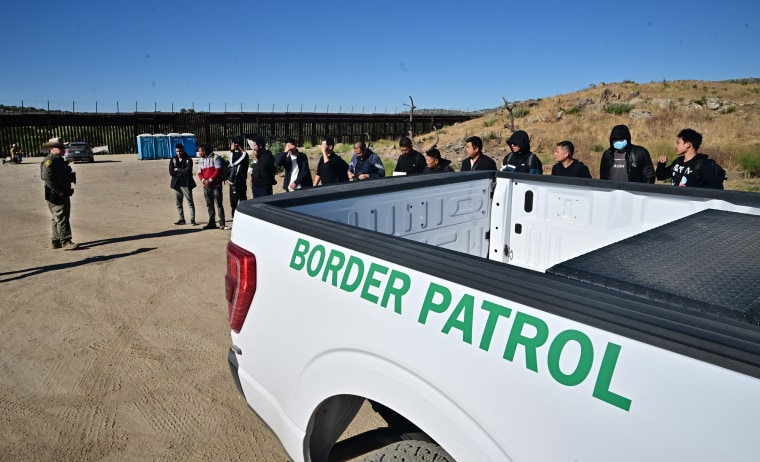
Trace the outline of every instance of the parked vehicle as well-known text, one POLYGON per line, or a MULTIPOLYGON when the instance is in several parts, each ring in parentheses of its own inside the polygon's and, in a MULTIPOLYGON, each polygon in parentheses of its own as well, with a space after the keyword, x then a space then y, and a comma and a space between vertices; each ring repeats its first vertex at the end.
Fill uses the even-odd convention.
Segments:
POLYGON ((69 142, 66 148, 64 155, 65 160, 74 162, 79 161, 83 161, 94 162, 94 154, 92 149, 87 142, 69 142))
POLYGON ((760 412, 760 288, 760 195, 750 193, 493 172, 472 172, 386 179, 321 187, 243 202, 238 207, 228 247, 225 283, 232 343, 227 359, 235 382, 248 404, 278 437, 291 461, 323 462, 364 456, 364 460, 491 462, 504 461, 758 461, 755 423, 760 412), (366 399, 389 425, 338 441, 366 399))

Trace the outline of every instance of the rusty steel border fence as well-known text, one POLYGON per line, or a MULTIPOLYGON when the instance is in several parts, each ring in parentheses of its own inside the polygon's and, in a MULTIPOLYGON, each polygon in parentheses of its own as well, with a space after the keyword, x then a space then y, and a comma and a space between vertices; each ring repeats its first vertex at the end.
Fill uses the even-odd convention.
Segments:
POLYGON ((412 129, 415 135, 426 133, 460 122, 469 120, 477 116, 468 114, 415 115, 411 126, 408 114, 332 114, 310 113, 169 113, 137 112, 128 114, 80 113, 0 113, 0 147, 6 156, 13 143, 18 143, 23 152, 36 156, 40 154, 42 144, 52 137, 62 137, 64 142, 79 141, 87 142, 92 146, 108 146, 109 152, 115 154, 126 154, 137 153, 137 136, 143 134, 193 133, 198 144, 209 144, 215 149, 226 149, 231 137, 260 135, 269 143, 292 137, 301 145, 307 142, 317 146, 323 136, 332 136, 337 143, 353 143, 359 141, 367 141, 368 134, 372 141, 382 139, 398 139, 412 129))

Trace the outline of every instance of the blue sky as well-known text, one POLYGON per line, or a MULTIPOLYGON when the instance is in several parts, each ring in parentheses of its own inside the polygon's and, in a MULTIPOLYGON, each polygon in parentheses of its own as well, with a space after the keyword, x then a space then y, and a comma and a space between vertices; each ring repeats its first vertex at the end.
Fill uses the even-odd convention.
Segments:
POLYGON ((69 109, 104 112, 135 110, 145 111, 187 108, 238 111, 274 111, 385 112, 403 111, 411 94, 417 107, 472 110, 501 106, 503 96, 511 101, 547 97, 579 90, 599 82, 730 79, 760 76, 760 3, 749 1, 575 1, 518 2, 502 1, 427 2, 390 0, 383 2, 339 1, 165 1, 97 2, 73 0, 64 2, 9 0, 0 5, 4 37, 1 49, 0 104, 69 109))

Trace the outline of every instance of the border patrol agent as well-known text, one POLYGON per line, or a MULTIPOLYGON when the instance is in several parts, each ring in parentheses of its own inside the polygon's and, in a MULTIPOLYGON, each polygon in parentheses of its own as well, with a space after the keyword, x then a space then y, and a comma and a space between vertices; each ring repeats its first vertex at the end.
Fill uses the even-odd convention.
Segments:
POLYGON ((70 197, 73 193, 72 183, 76 183, 75 175, 71 168, 63 157, 65 147, 61 138, 52 138, 42 146, 51 150, 40 165, 41 177, 45 184, 45 197, 52 216, 52 248, 57 249, 72 250, 78 248, 78 244, 73 242, 70 224, 70 216, 71 208, 70 197))

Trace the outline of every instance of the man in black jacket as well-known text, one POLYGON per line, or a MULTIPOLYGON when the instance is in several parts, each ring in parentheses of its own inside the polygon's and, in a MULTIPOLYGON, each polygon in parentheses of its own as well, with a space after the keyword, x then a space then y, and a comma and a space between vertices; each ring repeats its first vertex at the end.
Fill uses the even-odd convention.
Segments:
POLYGON ((252 197, 255 198, 267 196, 273 194, 273 185, 277 183, 275 179, 276 173, 276 168, 274 164, 274 158, 271 152, 265 148, 265 142, 262 136, 255 136, 253 139, 253 161, 251 177, 251 183, 252 197))
POLYGON ((171 159, 169 165, 169 173, 171 177, 170 187, 175 191, 175 202, 179 218, 175 225, 186 225, 183 207, 183 200, 187 201, 190 213, 190 222, 192 226, 196 226, 194 202, 192 190, 197 186, 193 178, 193 161, 186 152, 183 144, 177 144, 175 147, 176 156, 171 159))
POLYGON ((631 143, 631 136, 629 128, 625 125, 617 125, 611 131, 610 140, 610 147, 602 154, 600 168, 600 179, 625 182, 654 183, 655 173, 650 154, 645 148, 631 143))
POLYGON ((483 153, 483 142, 481 138, 477 136, 471 136, 466 139, 465 151, 468 158, 463 160, 460 171, 464 172, 466 171, 489 170, 495 171, 497 169, 495 161, 483 153))
POLYGON ((282 166, 285 170, 285 177, 283 183, 283 189, 286 191, 293 191, 312 186, 313 182, 309 167, 307 156, 298 150, 296 141, 292 138, 285 138, 285 152, 279 154, 275 161, 275 166, 282 166))
POLYGON ((399 146, 401 153, 398 159, 397 164, 394 170, 394 174, 410 175, 421 174, 424 170, 426 166, 426 162, 424 156, 413 148, 413 143, 410 137, 404 136, 399 140, 399 146))

